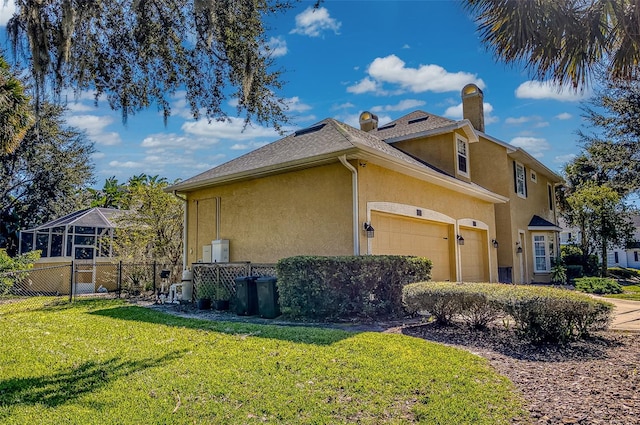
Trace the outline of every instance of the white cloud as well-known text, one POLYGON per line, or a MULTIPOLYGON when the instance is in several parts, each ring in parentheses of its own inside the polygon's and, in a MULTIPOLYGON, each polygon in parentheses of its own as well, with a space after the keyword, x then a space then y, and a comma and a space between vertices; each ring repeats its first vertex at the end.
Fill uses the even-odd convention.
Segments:
POLYGON ((92 158, 95 159, 101 159, 106 157, 106 154, 103 152, 95 152, 92 154, 92 158))
POLYGON ((523 148, 523 149, 536 158, 541 158, 544 154, 545 151, 550 150, 551 146, 544 138, 530 137, 516 137, 511 140, 510 144, 514 146, 523 148))
POLYGON ((117 145, 121 143, 120 135, 116 132, 105 132, 106 127, 113 122, 113 118, 109 116, 85 115, 69 115, 66 120, 69 125, 85 131, 89 138, 99 144, 109 146, 117 145))
MULTIPOLYGON (((444 115, 446 117, 458 120, 461 120, 463 117, 463 107, 461 102, 459 104, 449 107, 445 110, 444 115)), ((485 124, 491 124, 497 122, 498 118, 491 115, 493 111, 493 106, 489 103, 483 101, 484 120, 485 124)))
POLYGON ((218 143, 219 141, 215 139, 197 138, 187 137, 183 135, 177 135, 174 133, 159 133, 150 135, 144 138, 140 145, 144 148, 151 149, 176 148, 191 150, 196 150, 199 148, 209 147, 218 143))
POLYGON ((388 56, 374 59, 367 69, 369 76, 356 85, 347 88, 347 91, 357 94, 375 90, 381 85, 385 83, 399 86, 400 91, 418 93, 429 91, 438 93, 452 91, 459 91, 466 84, 473 83, 484 89, 485 84, 477 75, 464 72, 451 73, 439 65, 420 65, 416 68, 407 67, 405 62, 394 54, 388 56))
POLYGON ((505 124, 514 125, 523 124, 529 122, 535 118, 531 116, 522 116, 520 117, 509 117, 504 120, 505 124))
POLYGON ((375 92, 379 91, 379 87, 378 83, 368 77, 366 77, 358 83, 353 86, 347 87, 347 92, 355 94, 361 94, 369 92, 375 92))
POLYGON ((588 90, 580 91, 576 91, 569 86, 559 86, 547 81, 548 82, 532 81, 527 81, 523 83, 516 89, 515 94, 517 98, 534 99, 549 99, 564 102, 574 102, 582 100, 589 97, 590 93, 588 90))
POLYGON ((402 49, 409 49, 411 48, 409 44, 404 44, 402 47, 402 49))
POLYGON ((290 33, 295 34, 306 35, 312 37, 319 37, 323 31, 332 31, 337 35, 342 24, 331 17, 327 9, 323 7, 315 8, 309 7, 295 17, 296 26, 290 33))
POLYGON ((251 142, 247 143, 238 143, 231 146, 230 149, 235 150, 239 150, 256 149, 260 147, 264 146, 269 143, 267 142, 251 142))
POLYGON ((9 0, 5 5, 3 0, 0 0, 0 26, 5 27, 7 24, 8 20, 12 17, 15 12, 15 5, 13 0, 9 0))
POLYGON ((241 141, 250 140, 258 138, 269 138, 274 139, 280 136, 274 129, 260 126, 249 125, 245 128, 244 120, 240 118, 232 117, 228 120, 222 121, 213 120, 209 122, 205 119, 197 121, 193 121, 185 122, 181 127, 184 132, 190 135, 212 138, 215 140, 230 139, 228 140, 241 141))
POLYGON ((568 154, 564 155, 560 155, 555 157, 553 161, 554 163, 565 164, 571 161, 575 158, 576 158, 576 154, 568 154))
POLYGON ((334 105, 331 108, 331 110, 337 110, 344 109, 353 108, 355 105, 350 102, 346 102, 346 103, 334 105))
POLYGON ((291 98, 285 99, 285 103, 288 107, 288 111, 293 112, 304 112, 309 110, 313 108, 312 107, 306 104, 300 102, 299 96, 295 96, 291 98))
POLYGON ((421 100, 413 99, 406 99, 401 101, 394 105, 376 106, 372 107, 371 111, 376 113, 383 111, 403 111, 417 108, 426 104, 426 102, 421 100))
POLYGON ((141 162, 129 161, 125 161, 123 162, 114 160, 109 162, 109 166, 115 168, 139 169, 142 168, 145 164, 141 162))
POLYGON ((269 52, 269 56, 274 58, 279 57, 285 56, 288 52, 287 44, 285 39, 281 37, 271 37, 268 43, 269 52))
POLYGON ((563 113, 561 113, 555 116, 556 119, 563 120, 568 120, 572 118, 573 117, 572 114, 565 112, 563 113))

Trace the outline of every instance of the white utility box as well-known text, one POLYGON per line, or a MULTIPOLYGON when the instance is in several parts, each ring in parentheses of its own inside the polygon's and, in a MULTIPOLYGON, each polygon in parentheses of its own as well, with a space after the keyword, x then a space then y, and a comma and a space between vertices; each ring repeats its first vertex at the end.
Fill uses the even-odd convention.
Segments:
POLYGON ((229 240, 220 239, 218 240, 213 240, 211 243, 212 252, 211 255, 212 262, 218 262, 225 263, 229 262, 230 257, 229 254, 229 240))
POLYGON ((202 262, 205 263, 211 263, 212 261, 212 246, 210 245, 204 245, 203 247, 202 258, 202 262))

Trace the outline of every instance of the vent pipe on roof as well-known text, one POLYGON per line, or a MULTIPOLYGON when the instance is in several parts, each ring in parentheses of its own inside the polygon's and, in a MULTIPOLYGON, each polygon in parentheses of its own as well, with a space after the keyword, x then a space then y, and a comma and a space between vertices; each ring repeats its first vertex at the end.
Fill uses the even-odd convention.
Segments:
POLYGON ((483 105, 483 92, 476 84, 467 84, 462 90, 463 119, 468 119, 476 130, 483 132, 485 131, 483 105))
POLYGON ((360 128, 363 131, 368 132, 373 130, 377 130, 378 126, 378 117, 374 114, 367 111, 361 113, 359 118, 360 128))

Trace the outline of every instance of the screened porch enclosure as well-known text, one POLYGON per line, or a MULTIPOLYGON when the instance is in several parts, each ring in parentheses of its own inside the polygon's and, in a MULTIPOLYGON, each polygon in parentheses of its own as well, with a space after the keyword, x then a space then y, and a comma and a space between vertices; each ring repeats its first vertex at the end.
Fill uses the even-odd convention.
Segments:
POLYGON ((20 232, 19 252, 24 253, 34 250, 41 250, 39 265, 73 261, 77 263, 86 263, 82 268, 82 273, 76 273, 76 287, 79 292, 86 293, 95 292, 100 282, 96 282, 96 263, 110 262, 113 254, 113 242, 115 226, 114 219, 124 212, 120 210, 103 208, 92 208, 75 212, 32 229, 25 230, 20 232))

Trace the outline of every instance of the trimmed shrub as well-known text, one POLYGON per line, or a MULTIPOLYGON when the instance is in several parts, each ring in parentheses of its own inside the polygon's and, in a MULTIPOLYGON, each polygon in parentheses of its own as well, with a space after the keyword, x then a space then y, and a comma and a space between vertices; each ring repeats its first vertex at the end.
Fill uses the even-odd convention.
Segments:
POLYGON ((608 268, 607 272, 608 276, 614 278, 627 280, 640 278, 640 272, 635 269, 624 268, 618 267, 611 267, 613 268, 608 268))
POLYGON ((590 332, 607 328, 611 318, 612 305, 572 291, 546 287, 483 283, 466 284, 443 282, 423 282, 405 286, 403 293, 403 299, 410 311, 424 311, 433 316, 439 323, 450 323, 454 318, 459 317, 472 326, 481 327, 502 316, 509 315, 515 323, 517 333, 521 338, 535 342, 551 341, 556 342, 566 341, 572 338, 588 336, 590 332))
POLYGON ((578 291, 595 294, 617 294, 623 292, 622 286, 613 279, 611 278, 589 277, 584 277, 575 280, 575 289, 578 291))
POLYGON ((431 261, 425 258, 404 256, 340 256, 336 257, 299 256, 282 259, 277 264, 278 286, 281 311, 292 317, 326 320, 357 318, 374 318, 399 317, 404 314, 402 302, 402 289, 405 284, 429 279, 432 265, 431 261))
POLYGON ((566 268, 566 273, 568 282, 573 282, 575 279, 580 278, 584 276, 583 266, 581 265, 567 265, 566 268))

